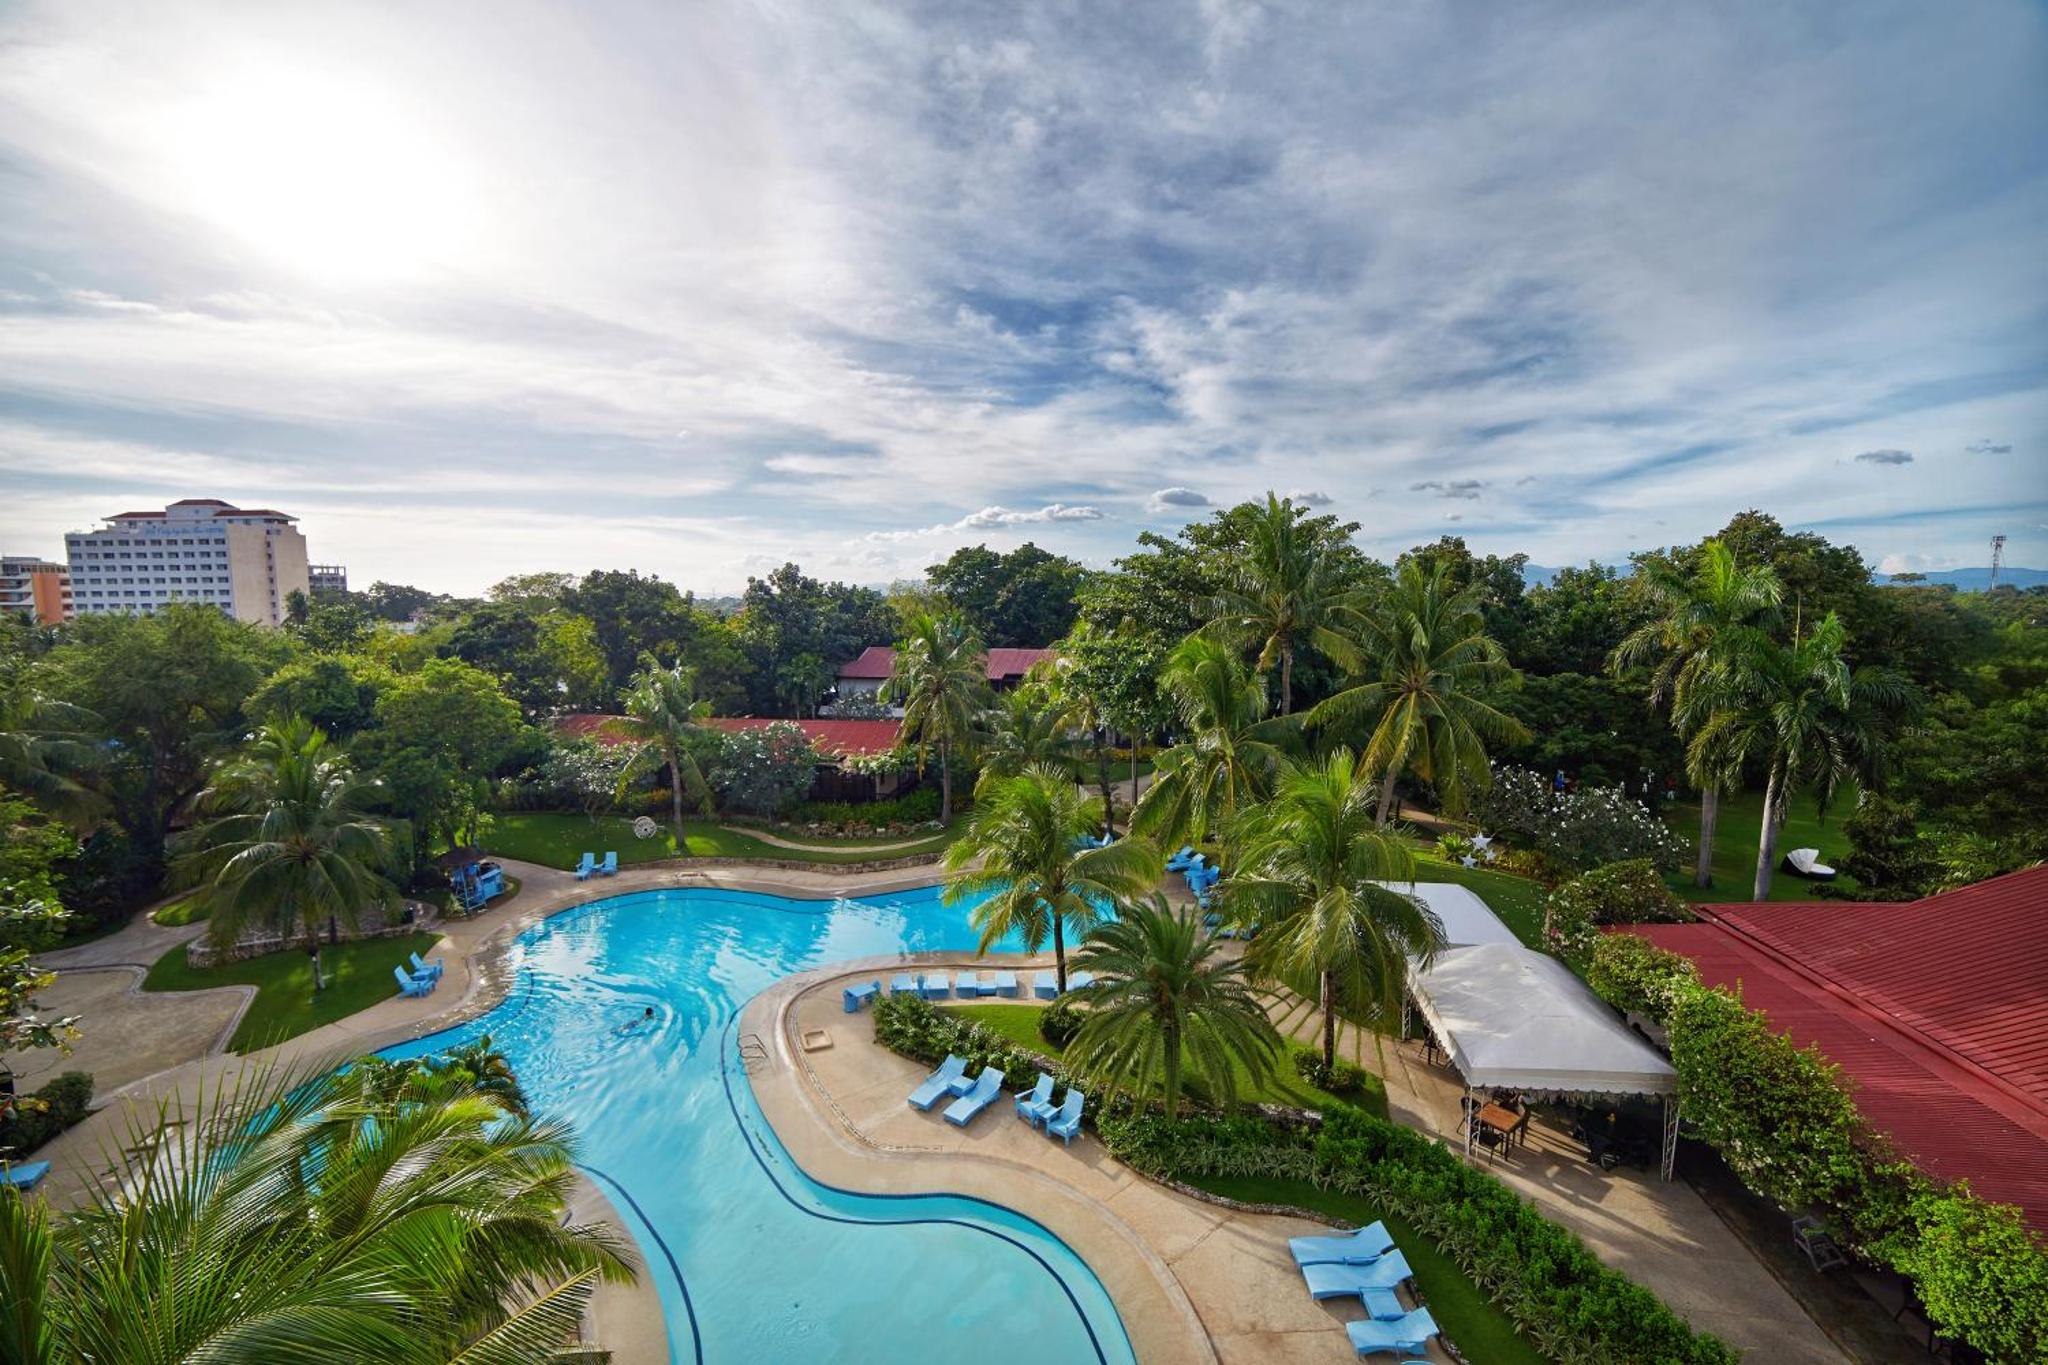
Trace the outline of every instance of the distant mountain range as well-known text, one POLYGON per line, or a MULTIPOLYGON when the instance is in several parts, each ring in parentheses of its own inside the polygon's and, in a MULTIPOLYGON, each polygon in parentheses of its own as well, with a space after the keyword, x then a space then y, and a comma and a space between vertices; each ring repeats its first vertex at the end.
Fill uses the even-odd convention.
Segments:
MULTIPOLYGON (((1983 590, 1990 585, 1990 568, 1986 566, 1925 572, 1921 580, 1928 584, 1952 585, 1961 590, 1983 590)), ((2000 585, 2021 588, 2048 585, 2048 570, 2004 565, 1999 572, 2000 585)), ((1523 570, 1525 586, 1532 587, 1552 583, 1559 568, 1529 564, 1523 570)), ((1610 565, 1624 576, 1632 572, 1632 566, 1625 562, 1610 565)), ((1890 576, 1881 573, 1874 575, 1874 582, 1887 586, 1892 581, 1890 576)))

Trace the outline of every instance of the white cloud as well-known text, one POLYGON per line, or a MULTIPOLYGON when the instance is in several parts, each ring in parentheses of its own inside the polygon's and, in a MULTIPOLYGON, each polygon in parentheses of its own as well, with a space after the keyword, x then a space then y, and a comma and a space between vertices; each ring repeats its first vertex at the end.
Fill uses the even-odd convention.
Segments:
POLYGON ((1912 572, 1927 572, 1957 567, 1959 561, 1950 556, 1909 553, 1893 553, 1884 556, 1879 565, 1879 573, 1892 574, 1912 572))
POLYGON ((957 524, 962 529, 1004 527, 1040 523, 1094 521, 1103 519, 1104 515, 1097 507, 1054 503, 1034 510, 1018 510, 992 505, 970 514, 957 524))
POLYGON ((1475 479, 1429 480, 1409 484, 1410 491, 1429 492, 1443 498, 1473 500, 1478 499, 1486 485, 1485 481, 1475 479))
POLYGON ((1156 490, 1147 498, 1146 511, 1156 517, 1175 512, 1212 506, 1211 500, 1203 494, 1187 487, 1173 486, 1156 490))
POLYGON ((1882 448, 1865 451, 1853 457, 1856 462, 1888 466, 1897 466, 1913 463, 1914 457, 1910 452, 1895 448, 1882 448))
POLYGON ((1335 501, 1330 495, 1320 491, 1295 489, 1288 492, 1285 496, 1300 506, 1309 507, 1324 507, 1330 505, 1335 501))

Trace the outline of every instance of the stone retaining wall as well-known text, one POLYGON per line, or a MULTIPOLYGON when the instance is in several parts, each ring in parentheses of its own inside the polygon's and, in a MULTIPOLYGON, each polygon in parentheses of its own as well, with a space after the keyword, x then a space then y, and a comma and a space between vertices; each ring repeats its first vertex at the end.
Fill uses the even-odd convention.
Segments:
MULTIPOLYGON (((306 946, 305 936, 299 932, 289 936, 272 931, 251 929, 232 945, 221 947, 204 934, 192 941, 186 949, 188 965, 196 969, 205 969, 227 962, 239 961, 306 946)), ((403 937, 431 928, 439 919, 437 910, 427 903, 408 900, 403 908, 412 914, 387 923, 382 912, 372 911, 365 914, 355 930, 340 926, 340 942, 403 937)), ((328 941, 324 932, 320 937, 324 947, 328 941)))
POLYGON ((713 869, 773 869, 846 875, 903 870, 936 865, 944 854, 934 852, 893 858, 850 862, 807 861, 796 859, 711 857, 696 857, 635 863, 630 865, 635 870, 651 868, 674 871, 713 869))

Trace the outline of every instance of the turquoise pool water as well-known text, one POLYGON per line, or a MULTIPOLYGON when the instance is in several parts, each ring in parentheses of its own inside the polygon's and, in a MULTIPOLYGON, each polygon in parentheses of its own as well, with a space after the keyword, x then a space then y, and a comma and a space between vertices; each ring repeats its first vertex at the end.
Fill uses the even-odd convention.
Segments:
MULTIPOLYGON (((1134 1357, 1113 1305, 1089 1268, 1062 1241, 1018 1212, 946 1194, 883 1199, 822 1187, 796 1168, 757 1109, 738 1056, 737 1017, 749 998, 784 975, 835 961, 887 953, 969 949, 977 942, 964 906, 942 906, 934 888, 831 903, 695 888, 625 894, 567 911, 524 933, 513 948, 515 983, 505 1003, 478 1021, 386 1052, 419 1056, 487 1033, 505 1050, 537 1110, 575 1121, 582 1163, 629 1222, 648 1276, 660 1289, 674 1362, 898 1362, 915 1359, 1123 1364, 1134 1357)), ((976 1122, 1012 1122, 1005 1106, 995 1106, 976 1122)))

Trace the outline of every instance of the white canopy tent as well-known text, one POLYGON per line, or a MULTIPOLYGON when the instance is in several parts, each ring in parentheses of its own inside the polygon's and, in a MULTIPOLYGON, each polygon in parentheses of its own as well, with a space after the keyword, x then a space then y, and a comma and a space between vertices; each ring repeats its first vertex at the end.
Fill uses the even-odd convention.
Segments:
POLYGON ((1467 946, 1481 944, 1516 944, 1520 941, 1477 894, 1460 884, 1438 882, 1419 882, 1415 883, 1381 882, 1386 888, 1415 897, 1436 915, 1444 930, 1444 943, 1448 946, 1467 946))
MULTIPOLYGON (((1424 1019, 1470 1090, 1504 1090, 1572 1098, 1662 1097, 1665 1102, 1663 1173, 1670 1179, 1676 1137, 1676 1079, 1673 1067, 1558 960, 1513 943, 1488 942, 1442 950, 1429 966, 1410 969, 1410 991, 1424 1019)), ((1467 1124, 1467 1149, 1472 1143, 1471 1124, 1467 1124)))

